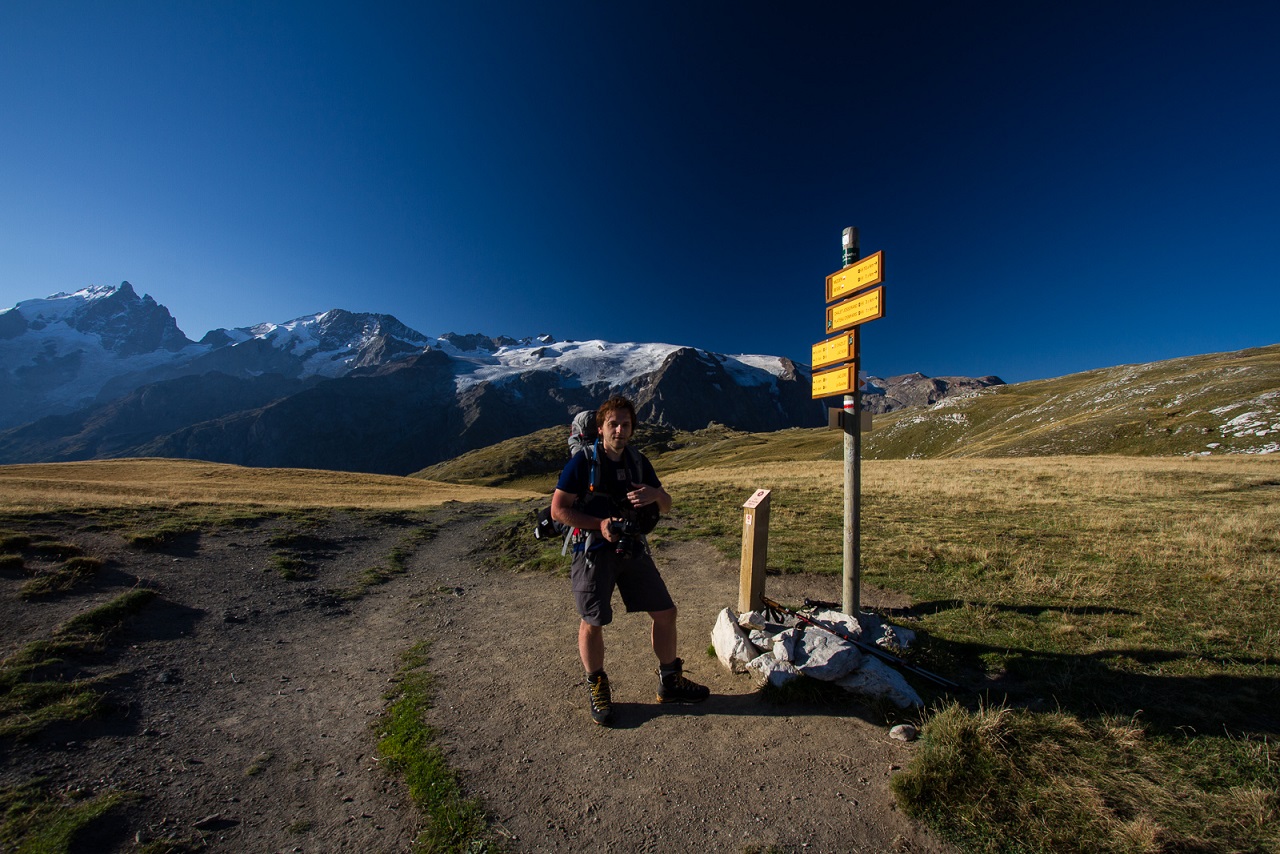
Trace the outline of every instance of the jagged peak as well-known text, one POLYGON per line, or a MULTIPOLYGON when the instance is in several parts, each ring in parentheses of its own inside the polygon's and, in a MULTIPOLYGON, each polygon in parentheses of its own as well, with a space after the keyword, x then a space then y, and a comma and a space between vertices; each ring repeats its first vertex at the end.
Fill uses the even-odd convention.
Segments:
POLYGON ((124 281, 119 286, 93 285, 72 292, 61 291, 42 298, 29 299, 18 303, 10 310, 17 310, 28 320, 40 321, 45 323, 70 322, 92 304, 120 295, 121 300, 138 300, 137 296, 130 282, 124 281))
POLYGON ((440 336, 440 340, 444 341, 461 352, 481 351, 494 352, 501 346, 511 346, 497 343, 494 338, 479 333, 465 334, 460 334, 453 332, 448 332, 440 336))
POLYGON ((360 340, 381 336, 400 339, 404 342, 426 347, 430 339, 425 335, 407 326, 392 315, 386 314, 353 312, 339 307, 322 312, 305 315, 280 323, 266 322, 247 327, 211 330, 204 338, 212 340, 228 339, 236 344, 255 338, 277 341, 315 339, 324 343, 323 350, 355 343, 360 340))

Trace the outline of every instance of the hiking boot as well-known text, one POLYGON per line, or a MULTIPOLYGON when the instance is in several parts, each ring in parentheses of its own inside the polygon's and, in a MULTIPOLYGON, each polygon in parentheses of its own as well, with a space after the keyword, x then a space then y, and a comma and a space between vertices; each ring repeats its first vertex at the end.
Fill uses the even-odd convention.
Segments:
POLYGON ((611 694, 607 675, 603 671, 595 675, 588 675, 587 682, 592 720, 598 725, 608 725, 612 719, 611 694))
POLYGON ((697 703, 705 701, 709 695, 709 688, 691 681, 683 676, 683 660, 678 658, 668 665, 659 668, 660 684, 656 700, 660 703, 697 703))

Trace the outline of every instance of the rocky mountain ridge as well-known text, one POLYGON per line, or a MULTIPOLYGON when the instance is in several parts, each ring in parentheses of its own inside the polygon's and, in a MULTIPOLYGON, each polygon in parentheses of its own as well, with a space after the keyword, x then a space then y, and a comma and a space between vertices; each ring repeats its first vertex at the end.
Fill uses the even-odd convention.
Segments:
MULTIPOLYGON (((527 339, 449 333, 433 339, 384 314, 359 314, 337 309, 283 323, 211 331, 196 343, 183 334, 167 309, 126 282, 115 288, 94 288, 21 302, 0 317, 0 464, 132 456, 182 457, 258 466, 290 466, 405 474, 478 447, 567 421, 573 413, 618 391, 635 400, 640 418, 680 429, 698 429, 714 421, 745 431, 763 432, 825 423, 823 402, 811 400, 810 369, 783 357, 718 354, 683 345, 558 341, 549 334, 527 339)), ((937 400, 960 391, 1000 382, 995 378, 929 378, 916 374, 870 382, 865 405, 875 411, 937 400)))

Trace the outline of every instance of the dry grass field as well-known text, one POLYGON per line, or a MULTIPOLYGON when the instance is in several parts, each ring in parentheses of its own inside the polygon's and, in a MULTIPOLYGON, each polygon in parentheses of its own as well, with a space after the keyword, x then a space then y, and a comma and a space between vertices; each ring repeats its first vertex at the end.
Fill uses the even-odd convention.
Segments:
POLYGON ((149 459, 122 459, 85 462, 0 466, 0 511, 34 512, 91 508, 175 504, 199 504, 280 509, 317 507, 407 510, 435 506, 451 501, 476 501, 529 498, 534 494, 526 490, 498 489, 455 485, 410 478, 302 469, 263 469, 181 460, 149 459))

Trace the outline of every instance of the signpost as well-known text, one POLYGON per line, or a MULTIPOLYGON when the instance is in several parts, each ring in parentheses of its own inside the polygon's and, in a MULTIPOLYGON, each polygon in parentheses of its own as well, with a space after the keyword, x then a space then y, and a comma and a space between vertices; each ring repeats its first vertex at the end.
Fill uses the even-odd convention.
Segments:
POLYGON ((884 266, 883 251, 861 260, 857 228, 849 227, 842 232, 843 268, 826 277, 826 334, 843 333, 813 346, 813 399, 844 395, 842 413, 838 420, 844 431, 844 529, 843 612, 855 616, 860 610, 860 504, 862 412, 860 383, 860 325, 884 316, 884 288, 879 286, 883 280, 884 266), (832 365, 838 366, 827 370, 817 371, 832 365))

